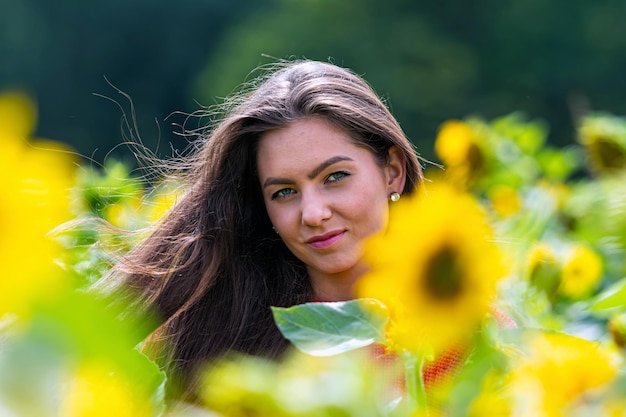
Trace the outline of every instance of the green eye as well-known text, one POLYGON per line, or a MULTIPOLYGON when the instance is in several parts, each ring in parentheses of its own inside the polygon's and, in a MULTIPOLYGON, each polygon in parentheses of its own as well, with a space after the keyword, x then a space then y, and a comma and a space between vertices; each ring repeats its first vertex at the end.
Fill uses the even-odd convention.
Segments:
POLYGON ((339 172, 334 172, 329 175, 326 180, 327 183, 332 183, 337 182, 341 180, 350 175, 349 173, 342 171, 337 171, 339 172))
POLYGON ((285 188, 280 190, 279 190, 274 193, 271 195, 271 199, 274 200, 286 198, 290 196, 295 193, 295 190, 291 188, 285 188))

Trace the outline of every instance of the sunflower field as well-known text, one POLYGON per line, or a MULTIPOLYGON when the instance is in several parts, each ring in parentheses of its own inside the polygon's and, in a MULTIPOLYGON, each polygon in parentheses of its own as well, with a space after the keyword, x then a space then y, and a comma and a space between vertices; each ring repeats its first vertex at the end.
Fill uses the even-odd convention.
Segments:
POLYGON ((372 269, 358 284, 356 301, 309 303, 288 308, 273 308, 275 322, 295 347, 280 364, 251 357, 233 356, 206 370, 198 404, 170 403, 164 398, 168 375, 140 351, 141 340, 154 326, 146 318, 123 316, 119 306, 110 306, 88 290, 141 235, 141 231, 158 221, 185 190, 170 177, 136 176, 126 164, 112 160, 97 168, 83 161, 64 143, 31 137, 38 117, 31 99, 18 92, 0 93, 0 261, 4 267, 0 283, 0 417, 27 416, 280 416, 608 416, 626 415, 626 118, 603 113, 582 115, 569 145, 558 149, 548 144, 548 125, 515 112, 490 121, 475 117, 443 123, 433 144, 442 166, 425 162, 427 180, 417 195, 391 203, 390 227, 368 241, 364 256, 372 269))

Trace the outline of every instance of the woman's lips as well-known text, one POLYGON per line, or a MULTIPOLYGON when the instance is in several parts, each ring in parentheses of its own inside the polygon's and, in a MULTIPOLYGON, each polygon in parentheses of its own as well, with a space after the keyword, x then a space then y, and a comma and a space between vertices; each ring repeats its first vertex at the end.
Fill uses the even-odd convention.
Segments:
POLYGON ((346 232, 344 230, 339 232, 333 232, 323 235, 314 237, 308 240, 307 244, 316 249, 323 249, 327 248, 331 246, 342 238, 346 232))

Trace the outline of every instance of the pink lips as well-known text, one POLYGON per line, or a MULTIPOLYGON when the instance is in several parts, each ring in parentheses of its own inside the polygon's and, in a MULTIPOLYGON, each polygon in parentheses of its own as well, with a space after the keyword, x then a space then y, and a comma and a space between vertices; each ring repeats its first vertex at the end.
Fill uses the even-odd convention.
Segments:
POLYGON ((341 239, 346 232, 344 231, 334 231, 321 235, 315 236, 307 240, 306 244, 308 244, 314 248, 319 249, 324 249, 329 247, 341 239))

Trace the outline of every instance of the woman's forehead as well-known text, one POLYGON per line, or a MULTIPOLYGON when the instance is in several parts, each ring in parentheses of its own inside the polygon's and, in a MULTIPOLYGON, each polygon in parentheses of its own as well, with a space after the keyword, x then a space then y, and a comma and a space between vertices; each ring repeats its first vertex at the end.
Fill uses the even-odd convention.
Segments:
POLYGON ((257 155, 257 164, 259 171, 259 176, 270 175, 283 172, 297 172, 310 170, 334 158, 338 160, 358 160, 371 155, 370 151, 362 146, 355 144, 354 139, 343 130, 320 118, 307 118, 295 122, 284 128, 269 132, 263 135, 260 140, 257 155))

